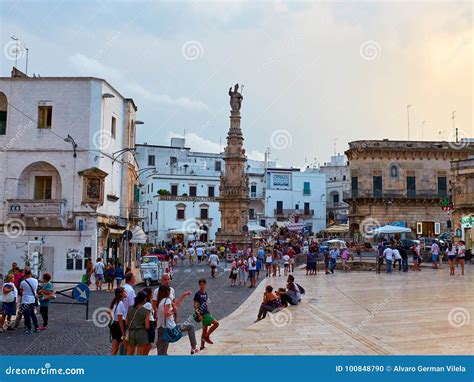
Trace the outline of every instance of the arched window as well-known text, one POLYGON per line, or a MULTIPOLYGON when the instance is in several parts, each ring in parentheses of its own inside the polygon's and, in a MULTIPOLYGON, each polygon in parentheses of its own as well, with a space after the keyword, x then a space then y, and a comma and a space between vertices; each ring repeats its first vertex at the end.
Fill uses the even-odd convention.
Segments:
POLYGON ((200 210, 200 219, 208 219, 209 217, 209 205, 207 204, 202 204, 199 206, 200 210))
POLYGON ((398 166, 393 164, 392 166, 391 164, 390 171, 390 176, 393 178, 397 178, 398 176, 398 166))
POLYGON ((0 135, 6 135, 7 116, 8 104, 6 95, 4 93, 0 92, 0 135))

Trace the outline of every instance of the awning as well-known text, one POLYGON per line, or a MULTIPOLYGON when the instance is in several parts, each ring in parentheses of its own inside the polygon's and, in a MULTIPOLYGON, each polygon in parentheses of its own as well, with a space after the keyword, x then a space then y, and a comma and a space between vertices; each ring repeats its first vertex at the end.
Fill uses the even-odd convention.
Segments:
POLYGON ((396 226, 387 225, 382 227, 376 228, 373 231, 374 234, 389 234, 404 233, 408 233, 413 231, 409 228, 402 227, 396 226))
POLYGON ((248 227, 248 231, 255 232, 262 232, 267 230, 267 228, 259 225, 253 224, 249 224, 248 227))
POLYGON ((143 230, 138 226, 136 226, 132 231, 132 238, 130 241, 130 243, 138 243, 143 244, 147 242, 147 237, 143 230))
POLYGON ((109 234, 118 235, 122 235, 124 231, 123 229, 109 228, 108 227, 109 234))
POLYGON ((284 226, 290 231, 300 231, 307 226, 306 225, 305 223, 288 223, 284 226))
POLYGON ((349 230, 349 229, 348 225, 334 225, 332 226, 327 228, 321 231, 328 233, 339 233, 348 232, 349 230))
POLYGON ((172 229, 167 232, 170 234, 186 234, 191 235, 195 233, 201 235, 199 234, 203 234, 207 233, 207 231, 199 229, 188 230, 186 229, 172 229))

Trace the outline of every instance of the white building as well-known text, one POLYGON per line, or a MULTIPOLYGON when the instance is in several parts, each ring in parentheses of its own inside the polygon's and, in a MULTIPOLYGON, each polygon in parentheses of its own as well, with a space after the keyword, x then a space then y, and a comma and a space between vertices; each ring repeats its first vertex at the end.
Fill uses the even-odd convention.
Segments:
POLYGON ((125 98, 105 80, 91 77, 28 77, 14 69, 11 77, 0 77, 0 164, 0 193, 3 199, 0 208, 0 273, 7 273, 13 261, 24 265, 24 258, 36 252, 44 272, 51 272, 55 281, 80 281, 87 259, 93 261, 99 256, 129 263, 130 247, 123 249, 122 234, 126 228, 133 229, 137 214, 133 204, 134 188, 137 184, 136 164, 131 153, 126 150, 134 147, 136 107, 133 100, 125 98))
POLYGON ((326 183, 325 174, 319 172, 308 168, 303 172, 298 169, 268 168, 266 172, 265 211, 265 222, 266 226, 270 226, 279 221, 291 221, 304 224, 307 228, 309 232, 318 232, 326 227, 326 183))
POLYGON ((345 155, 339 154, 335 156, 331 156, 331 161, 319 167, 319 172, 326 174, 326 194, 327 220, 328 224, 347 224, 349 211, 348 206, 343 200, 343 195, 344 191, 348 191, 350 188, 349 178, 350 180, 350 170, 345 155))
MULTIPOLYGON (((143 144, 137 145, 136 158, 140 168, 140 203, 143 213, 142 229, 148 234, 150 243, 157 243, 170 240, 174 237, 179 240, 194 238, 204 241, 215 239, 215 234, 220 227, 219 196, 220 177, 224 167, 223 154, 195 152, 185 146, 185 140, 181 138, 172 138, 170 146, 153 145, 143 144)), ((248 160, 247 165, 251 202, 251 207, 249 211, 250 223, 257 224, 259 218, 264 216, 264 202, 263 204, 265 161, 248 160)))

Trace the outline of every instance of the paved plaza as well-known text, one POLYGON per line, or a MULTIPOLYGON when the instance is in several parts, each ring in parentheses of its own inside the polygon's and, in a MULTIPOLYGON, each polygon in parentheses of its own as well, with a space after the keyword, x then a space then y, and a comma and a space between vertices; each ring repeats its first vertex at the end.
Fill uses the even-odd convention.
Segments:
MULTIPOLYGON (((301 305, 288 308, 258 323, 254 323, 266 284, 276 287, 284 286, 284 280, 278 277, 265 280, 245 302, 229 316, 224 319, 213 337, 215 343, 200 354, 321 354, 361 355, 372 354, 474 354, 474 332, 473 328, 474 300, 472 266, 467 266, 467 275, 450 277, 449 269, 445 266, 439 270, 424 268, 421 272, 395 273, 391 275, 366 272, 328 275, 306 276, 302 270, 295 273, 296 281, 305 287, 306 294, 301 305)), ((188 354, 189 343, 185 339, 170 346, 169 354, 188 354)))

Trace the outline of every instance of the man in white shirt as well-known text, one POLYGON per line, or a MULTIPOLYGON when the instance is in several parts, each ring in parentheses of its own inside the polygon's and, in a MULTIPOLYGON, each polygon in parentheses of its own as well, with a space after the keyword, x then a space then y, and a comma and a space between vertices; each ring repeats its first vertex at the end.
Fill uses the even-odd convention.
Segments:
POLYGON ((204 252, 203 248, 201 247, 197 247, 196 249, 196 253, 198 261, 199 266, 200 265, 202 264, 202 260, 204 252))
POLYGON ((24 316, 26 329, 24 333, 29 334, 33 332, 39 332, 39 327, 37 318, 35 312, 35 307, 37 299, 37 295, 38 281, 32 277, 31 269, 25 267, 24 274, 24 280, 20 284, 20 288, 22 292, 22 303, 20 308, 24 316), (34 330, 32 330, 32 326, 31 322, 33 322, 34 330))
POLYGON ((432 258, 432 265, 433 269, 438 269, 438 265, 440 248, 436 242, 432 242, 434 243, 431 246, 431 250, 430 250, 432 258))
POLYGON ((401 272, 401 262, 402 258, 397 248, 393 248, 392 251, 394 259, 393 266, 395 268, 398 261, 399 267, 399 272, 401 272))
POLYGON ((124 288, 127 294, 127 297, 124 302, 126 312, 128 312, 129 307, 133 306, 136 294, 135 293, 134 288, 136 281, 134 274, 132 272, 128 272, 125 276, 125 283, 124 288))
POLYGON ((96 288, 97 290, 101 290, 102 288, 102 284, 104 280, 104 271, 105 267, 103 263, 101 258, 97 258, 96 264, 95 264, 94 268, 94 272, 96 288))
POLYGON ((248 269, 249 273, 248 277, 250 280, 250 284, 249 288, 254 288, 256 285, 256 275, 257 263, 257 259, 252 253, 248 259, 248 269))
POLYGON ((385 257, 387 266, 387 273, 392 273, 392 269, 393 253, 392 248, 391 250, 390 246, 386 248, 383 253, 383 257, 385 257))
POLYGON ((219 258, 216 253, 212 253, 209 257, 208 262, 210 264, 211 268, 211 275, 214 279, 215 277, 215 271, 219 262, 219 258))

